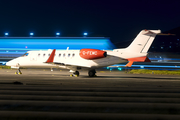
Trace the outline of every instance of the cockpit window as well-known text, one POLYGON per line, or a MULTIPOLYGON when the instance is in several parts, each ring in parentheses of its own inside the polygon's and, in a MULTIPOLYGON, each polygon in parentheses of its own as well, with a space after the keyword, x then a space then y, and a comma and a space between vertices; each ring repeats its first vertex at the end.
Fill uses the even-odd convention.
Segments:
POLYGON ((28 56, 30 54, 28 53, 24 53, 26 54, 22 55, 22 57, 28 56))

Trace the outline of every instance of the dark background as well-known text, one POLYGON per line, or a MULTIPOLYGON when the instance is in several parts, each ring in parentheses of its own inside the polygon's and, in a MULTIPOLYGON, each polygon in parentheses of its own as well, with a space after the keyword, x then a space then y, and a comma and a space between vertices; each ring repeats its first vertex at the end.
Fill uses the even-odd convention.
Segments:
POLYGON ((88 32, 88 36, 92 37, 96 37, 100 36, 109 37, 113 43, 120 43, 125 41, 130 41, 143 29, 160 29, 164 32, 180 26, 180 5, 178 0, 164 1, 166 0, 123 0, 125 1, 117 0, 0 0, 0 36, 4 36, 4 32, 9 32, 9 36, 29 36, 29 32, 34 32, 34 36, 55 36, 55 32, 60 32, 62 36, 83 36, 83 32, 88 32))

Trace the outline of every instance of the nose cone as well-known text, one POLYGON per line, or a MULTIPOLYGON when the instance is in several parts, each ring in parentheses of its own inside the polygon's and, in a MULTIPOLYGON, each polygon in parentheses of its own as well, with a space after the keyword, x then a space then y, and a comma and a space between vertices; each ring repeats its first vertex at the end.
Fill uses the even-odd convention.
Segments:
POLYGON ((12 63, 12 61, 10 61, 6 63, 6 66, 13 66, 12 63))
POLYGON ((10 67, 14 66, 17 66, 19 64, 18 59, 14 59, 9 61, 6 63, 6 66, 12 66, 10 67))
POLYGON ((6 63, 6 66, 10 66, 12 68, 18 69, 20 67, 17 59, 14 59, 6 63))

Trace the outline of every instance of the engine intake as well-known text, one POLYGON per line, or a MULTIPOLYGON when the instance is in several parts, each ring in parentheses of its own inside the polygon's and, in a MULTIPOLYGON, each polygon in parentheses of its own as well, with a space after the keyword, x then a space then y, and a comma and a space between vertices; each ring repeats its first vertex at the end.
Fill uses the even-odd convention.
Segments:
POLYGON ((96 59, 107 57, 107 52, 105 51, 100 50, 96 49, 81 49, 80 52, 80 56, 85 59, 91 60, 96 59))

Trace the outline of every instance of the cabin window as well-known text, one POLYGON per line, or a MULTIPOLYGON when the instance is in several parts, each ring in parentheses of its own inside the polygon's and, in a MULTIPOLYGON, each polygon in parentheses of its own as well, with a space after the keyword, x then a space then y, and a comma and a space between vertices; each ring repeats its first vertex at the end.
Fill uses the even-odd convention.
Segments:
POLYGON ((73 57, 76 55, 73 53, 72 56, 73 57))
POLYGON ((40 57, 40 54, 38 54, 38 57, 40 57))
POLYGON ((59 57, 61 57, 61 54, 59 54, 59 57))
POLYGON ((45 57, 45 54, 43 54, 43 57, 45 57))
POLYGON ((70 57, 70 54, 68 54, 68 57, 70 57))
POLYGON ((22 55, 24 57, 29 55, 29 53, 24 53, 26 54, 22 55))
POLYGON ((50 56, 50 54, 47 55, 50 56))
POLYGON ((65 57, 65 53, 64 52, 63 57, 65 57))

